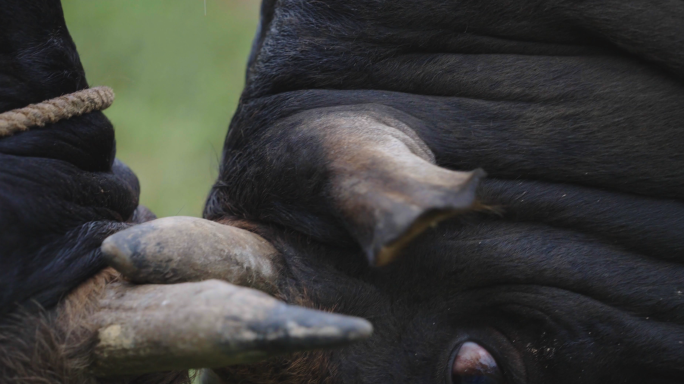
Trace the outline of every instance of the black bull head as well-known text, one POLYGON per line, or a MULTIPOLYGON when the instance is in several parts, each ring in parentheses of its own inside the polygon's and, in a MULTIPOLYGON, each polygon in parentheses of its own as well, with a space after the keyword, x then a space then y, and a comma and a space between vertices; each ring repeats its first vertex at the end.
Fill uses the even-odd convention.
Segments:
MULTIPOLYGON (((226 139, 219 178, 208 199, 204 219, 170 218, 134 226, 116 234, 102 244, 104 259, 132 283, 108 283, 89 321, 97 331, 89 373, 105 376, 205 367, 215 368, 209 376, 230 383, 684 383, 684 129, 684 3, 529 1, 523 4, 500 1, 323 1, 266 0, 248 69, 245 90, 226 139), (368 339, 337 350, 305 353, 256 362, 274 354, 342 344, 368 337, 372 328, 363 320, 289 306, 240 285, 267 292, 289 303, 369 319, 375 331, 368 339)), ((82 206, 104 206, 99 216, 118 212, 118 221, 127 221, 137 204, 136 182, 114 162, 111 147, 100 167, 77 156, 66 158, 82 171, 106 173, 119 199, 86 198, 82 206)), ((20 148, 47 156, 38 139, 47 129, 4 139, 3 153, 20 148)), ((120 227, 97 229, 82 235, 96 243, 120 227)), ((71 123, 84 130, 97 126, 96 115, 71 123)), ((47 86, 79 89, 84 77, 66 76, 68 85, 47 86)), ((87 151, 98 140, 80 143, 87 151)), ((91 271, 102 264, 92 263, 81 269, 91 271)), ((27 159, 17 169, 34 167, 27 159)), ((62 273, 75 281, 83 275, 62 273)), ((27 8, 10 1, 11 9, 27 8)))

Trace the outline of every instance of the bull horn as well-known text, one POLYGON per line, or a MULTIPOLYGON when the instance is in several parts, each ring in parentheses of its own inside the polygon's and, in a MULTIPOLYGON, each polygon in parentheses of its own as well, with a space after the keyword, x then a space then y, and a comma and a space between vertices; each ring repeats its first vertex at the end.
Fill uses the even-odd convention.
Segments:
POLYGON ((340 346, 370 336, 373 327, 366 320, 288 305, 258 291, 215 280, 208 281, 167 285, 134 285, 124 282, 110 284, 101 300, 100 309, 94 318, 99 330, 99 341, 94 350, 92 373, 99 377, 106 377, 198 368, 215 368, 258 361, 278 354, 324 347, 340 346))
POLYGON ((115 234, 106 239, 102 245, 102 251, 108 264, 120 272, 131 282, 139 283, 165 284, 216 279, 224 280, 237 285, 255 288, 273 294, 275 290, 280 262, 278 253, 269 242, 257 235, 248 231, 198 218, 186 217, 168 217, 141 224, 115 234))

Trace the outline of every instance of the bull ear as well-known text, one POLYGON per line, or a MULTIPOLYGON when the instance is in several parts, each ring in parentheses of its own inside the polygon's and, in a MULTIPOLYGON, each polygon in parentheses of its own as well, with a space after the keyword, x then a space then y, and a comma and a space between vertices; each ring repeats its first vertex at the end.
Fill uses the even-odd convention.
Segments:
POLYGON ((135 226, 111 236, 103 243, 102 250, 109 263, 131 281, 139 283, 163 283, 168 285, 117 283, 109 286, 95 319, 99 332, 99 341, 95 349, 93 371, 96 376, 130 375, 193 368, 215 368, 258 361, 277 354, 342 345, 368 337, 373 328, 366 320, 288 305, 245 285, 274 293, 280 266, 277 252, 265 239, 246 231, 197 218, 171 217, 135 226), (240 286, 217 280, 199 281, 213 278, 229 281, 240 286))
POLYGON ((108 264, 123 274, 125 278, 134 283, 143 283, 166 284, 184 282, 192 282, 213 279, 223 280, 237 285, 255 288, 270 293, 274 293, 281 261, 277 251, 265 239, 248 231, 202 219, 189 217, 169 217, 152 221, 135 226, 111 236, 103 242, 102 251, 108 264))

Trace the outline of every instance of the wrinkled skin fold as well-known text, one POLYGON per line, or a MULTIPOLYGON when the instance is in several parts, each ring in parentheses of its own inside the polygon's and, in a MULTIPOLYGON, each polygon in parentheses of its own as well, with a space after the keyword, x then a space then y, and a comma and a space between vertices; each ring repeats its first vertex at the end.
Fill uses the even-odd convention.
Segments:
POLYGON ((684 4, 676 1, 576 2, 431 1, 313 2, 284 0, 263 2, 260 25, 249 62, 246 87, 226 138, 220 175, 206 204, 205 217, 259 233, 284 255, 287 300, 371 319, 376 331, 369 341, 326 354, 324 359, 284 358, 267 363, 214 371, 224 382, 449 383, 450 356, 460 343, 474 340, 494 355, 508 383, 684 383, 684 203, 684 37, 684 4), (479 173, 481 167, 489 176, 478 184, 479 173), (427 217, 427 225, 413 225, 427 217))
MULTIPOLYGON (((204 221, 171 218, 133 226, 153 216, 138 205, 139 186, 133 173, 115 159, 113 128, 100 112, 0 140, 0 236, 3 290, 0 329, 0 381, 24 383, 36 378, 75 383, 187 383, 186 368, 211 367, 206 380, 246 383, 452 383, 452 358, 463 343, 474 343, 491 353, 507 383, 684 383, 684 172, 684 83, 684 5, 678 1, 575 2, 431 1, 330 1, 266 0, 248 67, 245 89, 225 142, 220 175, 207 201, 204 221), (308 351, 314 348, 344 345, 361 341, 340 349, 308 351), (264 290, 287 304, 249 288, 264 290), (45 309, 27 306, 33 299, 45 309)), ((0 110, 6 111, 88 86, 56 0, 28 2, 0 1, 0 110)))

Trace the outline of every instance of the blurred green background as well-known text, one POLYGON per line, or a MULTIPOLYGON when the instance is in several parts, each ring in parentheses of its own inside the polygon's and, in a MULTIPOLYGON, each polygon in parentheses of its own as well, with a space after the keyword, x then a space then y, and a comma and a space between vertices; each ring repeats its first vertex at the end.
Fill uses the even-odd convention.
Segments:
POLYGON ((217 175, 219 158, 229 121, 235 109, 243 86, 246 61, 258 20, 259 0, 206 0, 206 11, 202 0, 62 0, 67 24, 79 51, 90 85, 108 85, 116 92, 116 101, 105 113, 116 127, 117 157, 130 166, 139 177, 142 187, 141 203, 149 207, 159 216, 179 215, 200 216, 209 189, 217 175))

